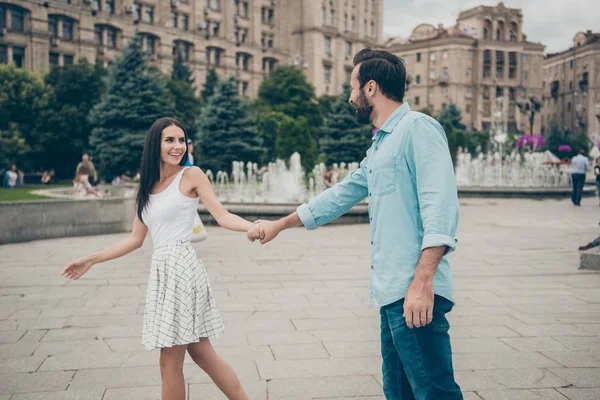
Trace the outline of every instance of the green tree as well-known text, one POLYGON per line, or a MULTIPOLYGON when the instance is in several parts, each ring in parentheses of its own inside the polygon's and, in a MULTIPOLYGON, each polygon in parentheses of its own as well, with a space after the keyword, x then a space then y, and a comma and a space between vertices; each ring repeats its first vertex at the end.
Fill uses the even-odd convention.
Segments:
POLYGON ((276 111, 281 112, 293 118, 305 117, 311 129, 320 126, 322 122, 322 115, 316 98, 314 86, 308 82, 302 70, 294 66, 282 66, 275 69, 268 78, 264 80, 259 89, 258 101, 276 111))
POLYGON ((345 85, 342 95, 337 97, 331 105, 330 112, 326 114, 320 137, 320 151, 326 154, 326 164, 330 165, 334 163, 360 161, 365 157, 366 153, 372 142, 371 137, 371 133, 373 128, 371 124, 363 125, 359 124, 356 118, 356 113, 355 109, 347 100, 350 95, 350 89, 349 85, 345 85))
POLYGON ((101 175, 107 177, 119 175, 126 171, 136 171, 140 163, 146 133, 153 122, 162 117, 174 115, 173 100, 167 88, 167 80, 154 69, 148 67, 140 35, 136 34, 118 59, 117 58, 109 70, 106 89, 99 102, 93 109, 90 116, 90 122, 94 126, 90 140, 96 165, 101 175))
POLYGON ((551 120, 549 127, 549 134, 545 143, 545 149, 549 150, 559 158, 571 158, 578 154, 579 150, 584 150, 586 154, 590 151, 591 145, 589 138, 585 134, 573 135, 575 134, 570 134, 566 131, 561 131, 556 120, 551 120), (560 145, 568 145, 572 149, 568 152, 559 152, 558 149, 560 145))
POLYGON ((277 156, 281 159, 288 160, 294 152, 298 152, 301 157, 301 161, 303 168, 307 174, 311 171, 315 164, 317 157, 316 144, 311 136, 310 127, 306 118, 301 116, 295 119, 290 117, 285 118, 281 123, 280 130, 277 140, 277 156))
POLYGON ((204 88, 201 93, 201 96, 205 103, 209 98, 213 95, 218 84, 219 80, 215 67, 211 67, 209 71, 206 80, 204 84, 204 88))
POLYGON ((21 137, 16 124, 11 123, 7 130, 0 130, 0 170, 7 168, 9 168, 12 163, 16 163, 30 151, 29 147, 26 143, 24 138, 21 137))
POLYGON ((271 111, 266 111, 266 112, 258 114, 257 124, 258 134, 261 137, 263 146, 265 150, 265 159, 262 161, 273 162, 277 157, 277 139, 280 133, 281 125, 284 120, 291 118, 281 112, 271 111))
POLYGON ((264 152, 261 141, 257 133, 254 119, 249 116, 249 105, 237 95, 237 87, 235 78, 231 77, 219 81, 216 87, 215 92, 208 100, 202 111, 199 124, 199 130, 201 138, 200 161, 201 167, 210 169, 215 173, 219 170, 230 172, 234 161, 257 162, 262 159, 264 152))
POLYGON ((104 68, 100 65, 92 65, 85 59, 81 59, 78 64, 70 66, 52 68, 45 78, 45 82, 51 91, 48 106, 43 110, 39 132, 38 142, 40 151, 35 156, 37 167, 54 169, 57 177, 73 177, 74 169, 82 154, 88 147, 90 131, 92 127, 88 119, 90 111, 98 102, 104 87, 102 78, 105 74, 104 68))
MULTIPOLYGON (((17 136, 24 139, 27 146, 22 149, 30 148, 34 154, 39 154, 43 149, 38 142, 38 133, 39 119, 42 112, 48 103, 50 93, 40 74, 24 69, 18 68, 13 64, 0 65, 0 131, 7 132, 3 134, 5 138, 17 136)), ((25 153, 21 152, 19 160, 15 160, 18 164, 18 168, 25 170, 34 168, 34 158, 30 156, 29 152, 25 153)))
POLYGON ((196 120, 200 114, 202 103, 200 98, 196 96, 194 85, 194 79, 191 70, 184 64, 182 55, 178 53, 174 63, 170 81, 168 83, 168 88, 174 99, 175 105, 174 117, 181 121, 186 128, 189 136, 194 139, 197 137, 197 125, 196 120))

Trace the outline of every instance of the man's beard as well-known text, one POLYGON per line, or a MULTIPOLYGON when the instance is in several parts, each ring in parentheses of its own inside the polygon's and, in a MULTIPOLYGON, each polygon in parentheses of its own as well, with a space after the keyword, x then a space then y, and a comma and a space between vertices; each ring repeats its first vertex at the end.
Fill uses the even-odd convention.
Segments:
POLYGON ((356 112, 356 117, 357 121, 361 124, 367 124, 371 122, 371 117, 373 110, 373 106, 369 104, 369 103, 365 95, 361 92, 358 99, 357 103, 355 104, 356 112))

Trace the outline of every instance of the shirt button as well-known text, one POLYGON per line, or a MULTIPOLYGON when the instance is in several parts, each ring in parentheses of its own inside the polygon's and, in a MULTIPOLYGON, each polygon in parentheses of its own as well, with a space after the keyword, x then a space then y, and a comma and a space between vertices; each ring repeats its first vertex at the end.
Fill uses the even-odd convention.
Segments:
POLYGON ((372 173, 372 170, 370 170, 369 173, 372 173))
POLYGON ((373 265, 369 266, 372 268, 370 269, 373 269, 373 265))
POLYGON ((372 193, 369 193, 369 196, 372 197, 372 193))
POLYGON ((375 242, 371 241, 371 245, 373 245, 373 243, 375 242))
POLYGON ((376 146, 375 149, 376 152, 378 150, 378 146, 376 146))

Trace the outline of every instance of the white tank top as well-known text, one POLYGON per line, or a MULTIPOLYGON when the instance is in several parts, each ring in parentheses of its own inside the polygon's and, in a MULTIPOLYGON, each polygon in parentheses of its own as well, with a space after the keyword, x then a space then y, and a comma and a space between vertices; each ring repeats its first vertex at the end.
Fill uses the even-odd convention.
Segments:
POLYGON ((154 248, 157 248, 170 242, 178 240, 190 240, 192 234, 195 216, 197 215, 197 211, 199 198, 190 198, 181 193, 179 187, 184 171, 189 167, 184 167, 177 175, 168 187, 158 194, 150 194, 149 201, 142 214, 144 224, 147 226, 151 236, 154 248))

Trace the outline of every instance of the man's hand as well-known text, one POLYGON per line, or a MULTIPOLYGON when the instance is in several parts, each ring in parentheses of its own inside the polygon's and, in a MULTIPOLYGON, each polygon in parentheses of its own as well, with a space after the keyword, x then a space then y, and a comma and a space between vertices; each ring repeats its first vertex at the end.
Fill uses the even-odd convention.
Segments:
POLYGON ((284 229, 284 225, 282 220, 272 221, 261 220, 257 220, 247 234, 250 241, 259 240, 261 244, 266 244, 272 240, 284 229))
POLYGON ((425 326, 431 322, 433 318, 434 294, 432 282, 426 282, 419 280, 414 280, 409 287, 404 300, 404 315, 407 326, 411 329, 414 327, 418 328, 425 326))

